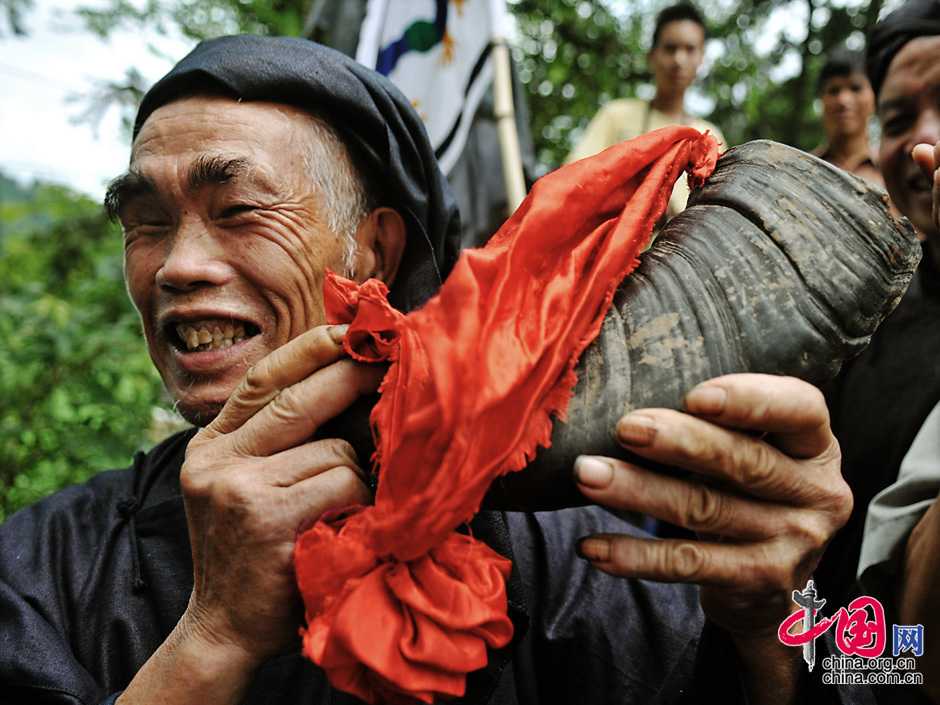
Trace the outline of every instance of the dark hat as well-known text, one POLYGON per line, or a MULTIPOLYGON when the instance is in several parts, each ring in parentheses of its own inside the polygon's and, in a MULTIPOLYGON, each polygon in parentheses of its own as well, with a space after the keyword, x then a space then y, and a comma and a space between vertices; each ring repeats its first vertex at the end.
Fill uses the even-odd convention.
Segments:
POLYGON ((366 182, 382 185, 383 203, 399 211, 407 223, 408 240, 390 300, 403 311, 419 306, 436 291, 456 259, 459 239, 459 220, 455 200, 437 164, 424 125, 406 97, 386 78, 336 51, 305 39, 241 35, 203 41, 145 94, 134 124, 134 137, 152 112, 161 106, 200 90, 220 90, 240 100, 280 102, 310 111, 328 121, 351 150, 366 182))
POLYGON ((886 16, 875 25, 869 35, 866 54, 866 65, 868 77, 876 96, 880 93, 881 88, 891 62, 904 45, 913 39, 923 36, 940 35, 940 0, 908 0, 897 9, 886 16))

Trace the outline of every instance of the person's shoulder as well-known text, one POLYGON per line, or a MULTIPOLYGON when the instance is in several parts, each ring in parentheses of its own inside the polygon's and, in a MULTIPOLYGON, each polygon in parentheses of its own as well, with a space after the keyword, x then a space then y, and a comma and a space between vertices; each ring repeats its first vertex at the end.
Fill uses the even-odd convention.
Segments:
POLYGON ((620 119, 627 119, 644 113, 647 108, 647 102, 636 98, 617 98, 606 102, 600 109, 599 114, 603 114, 620 119))

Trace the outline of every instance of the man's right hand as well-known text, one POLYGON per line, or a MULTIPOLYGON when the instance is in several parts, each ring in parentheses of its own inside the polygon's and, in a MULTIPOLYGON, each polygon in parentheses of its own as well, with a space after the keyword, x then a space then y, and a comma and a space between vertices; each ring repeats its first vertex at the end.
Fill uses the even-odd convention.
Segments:
POLYGON ((912 151, 912 158, 922 171, 930 180, 932 187, 932 219, 935 227, 940 231, 940 141, 935 145, 924 143, 916 145, 912 151))
POLYGON ((188 671, 191 679, 204 681, 205 688, 190 688, 183 702, 236 702, 256 666, 264 660, 296 643, 302 611, 292 568, 293 547, 298 531, 328 510, 369 502, 370 496, 351 445, 339 439, 310 440, 320 426, 344 410, 361 395, 375 391, 385 371, 382 367, 360 365, 345 357, 340 344, 345 327, 320 326, 298 337, 254 365, 216 418, 193 438, 188 447, 180 477, 193 555, 194 585, 189 604, 174 632, 139 673, 121 699, 120 703, 153 702, 145 698, 159 684, 165 696, 167 671, 188 671))

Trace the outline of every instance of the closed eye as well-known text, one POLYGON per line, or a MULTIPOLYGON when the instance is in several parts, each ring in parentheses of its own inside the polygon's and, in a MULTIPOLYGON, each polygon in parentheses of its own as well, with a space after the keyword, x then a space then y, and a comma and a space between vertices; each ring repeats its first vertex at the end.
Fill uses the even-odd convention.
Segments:
POLYGON ((256 206, 245 204, 238 204, 236 205, 230 206, 222 210, 219 216, 222 219, 227 219, 232 218, 252 212, 257 209, 256 206))

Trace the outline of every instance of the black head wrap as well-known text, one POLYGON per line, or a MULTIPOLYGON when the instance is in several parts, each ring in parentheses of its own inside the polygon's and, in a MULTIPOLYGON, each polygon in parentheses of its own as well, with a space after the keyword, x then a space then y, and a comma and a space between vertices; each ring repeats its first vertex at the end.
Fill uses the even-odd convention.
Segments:
POLYGON ((308 40, 242 35, 203 41, 145 94, 134 123, 134 138, 154 110, 180 97, 202 90, 220 90, 240 100, 277 102, 301 108, 324 118, 336 129, 351 150, 367 184, 380 185, 384 204, 399 211, 407 223, 408 239, 390 299, 399 309, 410 310, 420 305, 436 291, 456 259, 459 237, 459 223, 455 201, 437 164, 424 125, 404 95, 389 80, 340 53, 308 40))
POLYGON ((890 13, 876 24, 869 35, 866 56, 866 64, 868 77, 876 96, 880 94, 881 88, 891 62, 904 45, 913 39, 923 36, 940 35, 940 0, 909 0, 896 10, 890 13))

